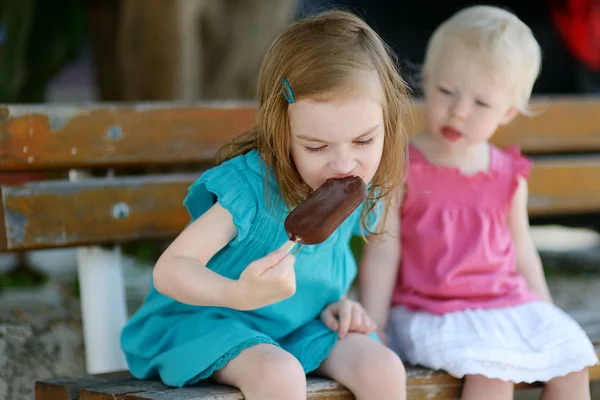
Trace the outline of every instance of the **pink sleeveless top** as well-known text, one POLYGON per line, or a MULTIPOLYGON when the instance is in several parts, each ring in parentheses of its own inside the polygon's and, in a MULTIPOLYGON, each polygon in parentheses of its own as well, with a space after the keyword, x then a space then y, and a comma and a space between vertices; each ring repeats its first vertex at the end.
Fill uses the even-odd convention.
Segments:
POLYGON ((421 310, 438 314, 471 308, 492 308, 516 305, 536 299, 535 295, 529 290, 524 279, 516 270, 515 252, 507 221, 513 196, 518 185, 519 175, 528 179, 532 164, 530 160, 520 155, 519 149, 515 147, 504 150, 491 146, 491 158, 489 171, 467 176, 456 168, 440 167, 431 164, 413 145, 409 149, 410 164, 406 184, 406 192, 401 211, 401 266, 392 300, 393 305, 402 305, 411 310, 421 310))

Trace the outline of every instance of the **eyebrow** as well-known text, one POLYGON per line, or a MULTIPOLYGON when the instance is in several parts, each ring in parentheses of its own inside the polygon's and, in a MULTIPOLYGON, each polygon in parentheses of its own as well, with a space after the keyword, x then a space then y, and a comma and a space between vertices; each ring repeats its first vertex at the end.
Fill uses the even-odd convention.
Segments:
MULTIPOLYGON (((367 129, 367 130, 353 139, 352 140, 352 141, 356 141, 364 138, 364 137, 369 135, 374 131, 381 125, 379 124, 376 125, 367 129)), ((297 138, 313 142, 319 142, 324 143, 326 142, 321 139, 312 137, 304 135, 295 135, 297 138)))

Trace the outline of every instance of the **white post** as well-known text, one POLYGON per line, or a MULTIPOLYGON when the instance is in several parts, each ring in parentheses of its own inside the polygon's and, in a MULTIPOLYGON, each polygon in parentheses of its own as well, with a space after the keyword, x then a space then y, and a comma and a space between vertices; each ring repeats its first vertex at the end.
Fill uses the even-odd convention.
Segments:
MULTIPOLYGON (((83 331, 86 359, 87 373, 92 374, 103 373, 127 369, 124 355, 120 348, 120 333, 127 320, 127 311, 122 266, 121 246, 102 247, 98 246, 82 246, 77 249, 78 270, 83 331)), ((72 170, 69 176, 72 181, 83 179, 89 175, 85 172, 72 170)))

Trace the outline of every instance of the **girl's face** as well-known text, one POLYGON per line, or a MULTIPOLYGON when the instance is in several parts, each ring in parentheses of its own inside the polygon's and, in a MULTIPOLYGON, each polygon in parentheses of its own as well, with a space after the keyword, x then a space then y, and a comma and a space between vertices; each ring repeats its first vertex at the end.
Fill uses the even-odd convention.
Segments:
POLYGON ((333 98, 326 100, 301 99, 289 105, 288 110, 291 134, 291 155, 298 171, 304 182, 314 189, 319 188, 328 178, 343 177, 354 175, 360 176, 367 185, 371 181, 377 170, 382 156, 384 141, 384 121, 381 103, 381 89, 373 83, 367 85, 367 90, 359 94, 343 98, 333 98))
POLYGON ((517 114, 513 92, 510 88, 510 82, 502 75, 489 70, 474 60, 472 54, 461 46, 456 45, 447 50, 442 65, 438 66, 435 74, 426 74, 425 85, 425 104, 427 132, 434 139, 449 146, 472 146, 488 140, 500 125, 510 122, 517 114))

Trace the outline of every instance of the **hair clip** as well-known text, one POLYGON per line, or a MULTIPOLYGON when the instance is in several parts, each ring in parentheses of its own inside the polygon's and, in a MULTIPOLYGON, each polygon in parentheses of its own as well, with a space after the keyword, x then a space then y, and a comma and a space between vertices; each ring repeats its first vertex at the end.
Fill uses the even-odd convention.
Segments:
POLYGON ((282 91, 284 97, 290 104, 294 103, 294 96, 289 82, 287 78, 283 78, 281 83, 282 91))

